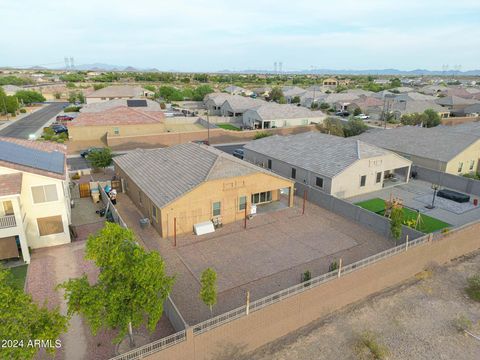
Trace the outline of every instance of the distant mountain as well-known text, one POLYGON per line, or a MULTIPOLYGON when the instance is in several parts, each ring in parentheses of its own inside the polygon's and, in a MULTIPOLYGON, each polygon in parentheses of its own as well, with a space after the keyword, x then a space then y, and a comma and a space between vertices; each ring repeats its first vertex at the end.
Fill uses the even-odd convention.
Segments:
MULTIPOLYGON (((480 70, 456 71, 441 71, 422 69, 407 70, 389 69, 369 69, 363 70, 341 69, 313 69, 309 70, 287 71, 284 74, 307 74, 330 75, 383 75, 406 76, 430 76, 435 75, 476 76, 480 76, 480 70)), ((266 74, 273 74, 274 72, 270 70, 246 70, 240 71, 222 70, 217 73, 249 73, 253 74, 257 73, 266 74)))
POLYGON ((114 65, 102 63, 94 63, 92 64, 84 64, 75 66, 75 70, 89 71, 114 71, 137 72, 157 72, 160 70, 153 68, 136 68, 132 66, 128 66, 114 65))

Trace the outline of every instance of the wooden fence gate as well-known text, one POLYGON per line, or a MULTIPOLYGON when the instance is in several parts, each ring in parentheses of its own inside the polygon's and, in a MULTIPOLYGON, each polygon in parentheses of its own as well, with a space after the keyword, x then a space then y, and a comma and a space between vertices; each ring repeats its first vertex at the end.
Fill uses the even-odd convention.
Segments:
POLYGON ((90 184, 88 183, 81 183, 83 184, 79 184, 80 197, 82 198, 89 197, 90 195, 90 184))

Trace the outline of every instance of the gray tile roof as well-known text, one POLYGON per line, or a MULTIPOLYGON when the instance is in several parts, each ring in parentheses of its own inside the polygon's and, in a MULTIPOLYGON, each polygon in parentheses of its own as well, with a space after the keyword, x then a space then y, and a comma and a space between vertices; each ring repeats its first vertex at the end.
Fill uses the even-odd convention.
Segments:
POLYGON ((436 103, 431 101, 417 100, 408 100, 406 101, 394 101, 391 106, 391 111, 397 111, 402 114, 423 113, 425 110, 430 109, 434 110, 437 112, 448 112, 448 109, 444 108, 436 103))
POLYGON ((262 172, 274 176, 278 176, 249 163, 245 162, 212 147, 191 143, 187 143, 171 147, 147 150, 141 149, 114 158, 115 165, 122 169, 153 202, 160 208, 185 194, 204 182, 210 180, 223 179, 247 175, 262 172))
POLYGON ((456 96, 445 96, 447 97, 439 98, 436 102, 437 104, 445 106, 466 105, 470 105, 478 103, 477 101, 471 99, 467 99, 456 96))
POLYGON ((142 96, 147 91, 142 88, 138 86, 120 85, 112 85, 95 91, 91 93, 86 96, 87 98, 118 97, 138 97, 142 96))
POLYGON ((324 134, 317 132, 310 132, 301 134, 286 136, 272 136, 252 141, 246 144, 244 148, 287 163, 293 166, 305 169, 324 176, 331 178, 342 172, 348 167, 360 159, 382 156, 390 154, 390 152, 363 142, 349 138, 345 138, 324 134))
POLYGON ((230 107, 230 108, 236 112, 243 112, 249 109, 257 107, 261 105, 266 104, 266 102, 260 99, 256 99, 239 95, 235 95, 228 98, 226 99, 222 105, 223 107, 226 102, 230 107))
POLYGON ((262 105, 249 110, 257 113, 259 117, 263 120, 289 119, 308 118, 319 118, 326 117, 325 114, 320 111, 313 111, 304 107, 294 105, 286 104, 266 103, 262 105))
POLYGON ((429 128, 425 128, 409 126, 405 126, 392 129, 382 130, 364 133, 353 138, 387 149, 405 154, 447 162, 459 154, 478 140, 477 136, 451 131, 447 127, 429 128))
MULTIPOLYGON (((97 102, 83 105, 79 112, 100 112, 121 106, 128 106, 127 101, 132 101, 129 99, 114 99, 109 101, 97 102)), ((145 101, 147 105, 146 107, 141 107, 141 111, 161 111, 160 105, 158 102, 147 99, 141 99, 141 101, 145 101)), ((136 99, 131 99, 134 100, 136 99)))

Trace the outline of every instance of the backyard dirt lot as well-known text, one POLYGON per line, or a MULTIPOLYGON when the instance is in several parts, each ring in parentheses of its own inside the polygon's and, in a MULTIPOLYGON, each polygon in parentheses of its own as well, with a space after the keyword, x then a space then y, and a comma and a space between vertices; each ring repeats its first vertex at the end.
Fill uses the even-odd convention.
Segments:
POLYGON ((393 243, 374 232, 355 223, 307 202, 305 213, 302 217, 302 199, 295 198, 295 207, 257 215, 252 219, 247 221, 247 229, 243 229, 243 221, 225 225, 214 233, 198 237, 193 235, 177 237, 177 246, 173 247, 173 239, 161 239, 156 231, 151 227, 140 229, 139 220, 142 216, 127 196, 119 194, 117 208, 127 225, 134 230, 147 249, 159 251, 167 264, 167 271, 176 276, 176 282, 173 288, 172 298, 187 322, 192 325, 209 318, 212 314, 199 298, 201 272, 208 267, 214 268, 217 273, 219 295, 217 303, 213 309, 213 315, 220 314, 244 304, 246 292, 250 291, 252 301, 300 283, 301 274, 308 270, 313 277, 327 272, 332 261, 342 258, 344 264, 349 264, 392 247, 393 243))
MULTIPOLYGON (((437 359, 473 360, 480 359, 480 341, 459 331, 454 325, 454 321, 463 315, 472 321, 474 325, 471 332, 480 336, 480 303, 470 300, 464 293, 467 277, 480 273, 480 252, 475 255, 460 259, 447 266, 432 268, 419 274, 410 282, 355 305, 293 333, 250 354, 247 359, 259 360, 342 359, 362 359, 358 344, 359 335, 366 331, 372 333, 375 342, 384 346, 389 354, 388 359, 408 360, 437 359)), ((365 357, 370 360, 375 357, 365 357)))

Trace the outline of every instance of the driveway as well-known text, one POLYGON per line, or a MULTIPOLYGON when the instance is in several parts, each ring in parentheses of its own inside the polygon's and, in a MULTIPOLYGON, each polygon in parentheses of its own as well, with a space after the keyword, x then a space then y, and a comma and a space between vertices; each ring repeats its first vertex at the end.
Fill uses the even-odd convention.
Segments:
POLYGON ((38 131, 44 127, 47 122, 63 110, 62 109, 69 103, 58 102, 60 103, 52 103, 37 111, 19 120, 14 122, 6 127, 0 131, 0 136, 10 137, 15 138, 24 139, 28 139, 30 134, 34 134, 38 131))

